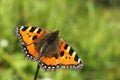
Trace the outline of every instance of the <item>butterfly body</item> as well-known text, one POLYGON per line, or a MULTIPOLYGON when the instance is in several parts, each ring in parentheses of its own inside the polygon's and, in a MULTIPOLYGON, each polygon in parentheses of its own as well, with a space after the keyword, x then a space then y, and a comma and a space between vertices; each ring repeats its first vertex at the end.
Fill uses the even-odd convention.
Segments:
POLYGON ((69 69, 69 68, 74 69, 82 68, 83 64, 82 64, 81 60, 73 49, 73 48, 68 45, 63 39, 58 36, 59 34, 59 30, 52 32, 49 31, 44 29, 40 29, 36 27, 25 26, 21 26, 16 28, 16 33, 22 45, 24 53, 25 53, 25 57, 27 57, 38 62, 38 64, 44 68, 46 70, 55 70, 60 68, 64 68, 69 69))
POLYGON ((58 48, 60 40, 59 41, 58 34, 60 32, 57 31, 55 32, 46 34, 41 40, 40 38, 38 42, 35 41, 34 45, 37 47, 35 48, 37 52, 39 52, 38 60, 44 55, 49 58, 54 57, 55 56, 56 59, 58 57, 54 55, 58 55, 57 54, 58 52, 58 48))

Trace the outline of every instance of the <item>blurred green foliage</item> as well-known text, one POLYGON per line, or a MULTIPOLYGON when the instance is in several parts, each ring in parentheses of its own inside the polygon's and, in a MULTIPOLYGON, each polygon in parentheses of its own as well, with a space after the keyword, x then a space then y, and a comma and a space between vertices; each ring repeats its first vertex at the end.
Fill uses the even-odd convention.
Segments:
POLYGON ((17 38, 14 32, 14 31, 17 26, 26 25, 37 26, 41 28, 44 28, 51 31, 58 29, 60 30, 60 36, 64 38, 76 51, 82 60, 85 67, 81 70, 76 71, 72 70, 59 70, 55 72, 44 72, 41 68, 38 75, 38 79, 47 78, 49 78, 53 80, 120 80, 120 13, 120 7, 115 5, 116 2, 117 4, 117 0, 108 0, 106 1, 111 1, 109 6, 105 6, 98 4, 96 4, 96 1, 101 1, 99 0, 95 0, 95 2, 92 0, 0 0, 0 80, 33 80, 34 75, 36 70, 37 64, 36 62, 32 62, 28 60, 24 59, 24 55, 21 49, 20 43, 17 38))

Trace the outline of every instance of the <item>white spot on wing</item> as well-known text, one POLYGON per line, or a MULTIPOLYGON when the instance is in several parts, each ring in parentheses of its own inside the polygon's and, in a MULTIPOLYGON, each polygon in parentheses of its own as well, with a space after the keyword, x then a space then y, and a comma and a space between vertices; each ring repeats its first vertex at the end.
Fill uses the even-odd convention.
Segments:
POLYGON ((54 69, 56 67, 53 66, 52 68, 54 69))
POLYGON ((47 66, 44 66, 44 68, 47 68, 47 66))
POLYGON ((26 56, 29 57, 29 54, 26 56))
POLYGON ((52 67, 49 66, 48 68, 50 69, 52 67))
POLYGON ((80 63, 81 59, 78 59, 78 63, 80 63))
POLYGON ((25 55, 26 54, 29 52, 25 51, 25 55))
POLYGON ((45 64, 41 63, 42 66, 45 64))
POLYGON ((25 27, 23 26, 22 25, 20 29, 23 29, 25 27))

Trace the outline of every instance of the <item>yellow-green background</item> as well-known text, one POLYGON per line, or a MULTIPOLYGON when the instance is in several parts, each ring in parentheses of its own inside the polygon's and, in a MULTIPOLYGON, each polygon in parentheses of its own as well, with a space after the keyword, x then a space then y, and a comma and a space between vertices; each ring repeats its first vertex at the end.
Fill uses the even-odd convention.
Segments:
POLYGON ((52 31, 59 29, 60 31, 60 36, 64 38, 76 51, 82 60, 85 67, 81 70, 65 70, 61 69, 55 72, 44 72, 41 68, 38 75, 38 80, 45 78, 48 78, 54 80, 120 80, 120 1, 118 0, 0 0, 0 80, 33 80, 34 75, 36 70, 37 64, 36 62, 32 62, 28 60, 24 59, 24 55, 21 49, 21 46, 14 32, 16 27, 21 25, 36 26, 52 31))

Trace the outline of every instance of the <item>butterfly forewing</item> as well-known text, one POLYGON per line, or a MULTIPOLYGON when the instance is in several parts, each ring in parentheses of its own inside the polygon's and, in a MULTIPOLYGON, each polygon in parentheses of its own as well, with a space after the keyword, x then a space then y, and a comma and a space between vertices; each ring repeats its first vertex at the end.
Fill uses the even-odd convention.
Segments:
POLYGON ((27 57, 31 59, 32 60, 36 60, 38 56, 38 52, 36 51, 35 46, 34 44, 35 40, 39 39, 45 34, 45 30, 44 29, 40 29, 36 27, 21 26, 16 28, 16 33, 22 45, 23 50, 25 54, 25 57, 27 57))
POLYGON ((77 69, 83 66, 81 62, 81 60, 73 49, 73 48, 68 45, 65 41, 62 41, 59 49, 59 61, 62 66, 62 68, 70 68, 75 69, 73 68, 77 69))

